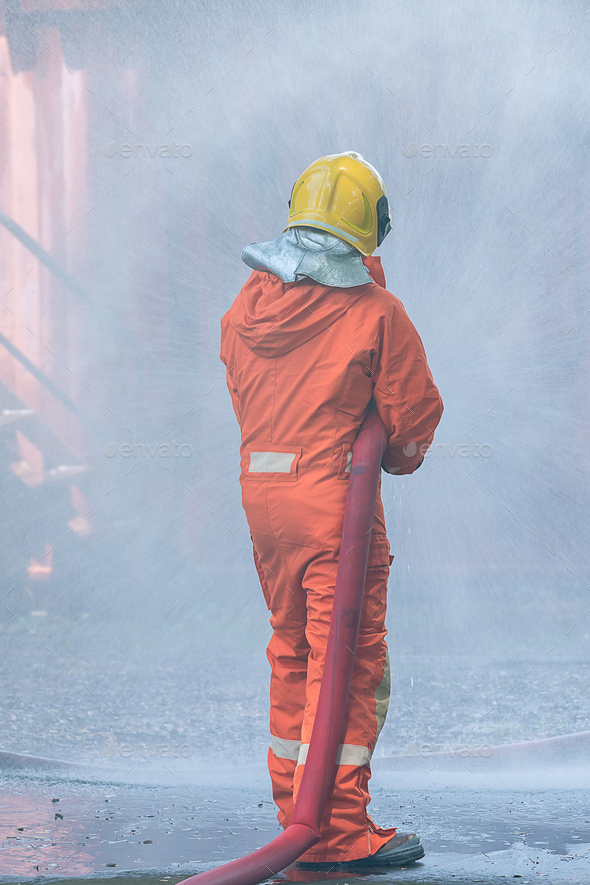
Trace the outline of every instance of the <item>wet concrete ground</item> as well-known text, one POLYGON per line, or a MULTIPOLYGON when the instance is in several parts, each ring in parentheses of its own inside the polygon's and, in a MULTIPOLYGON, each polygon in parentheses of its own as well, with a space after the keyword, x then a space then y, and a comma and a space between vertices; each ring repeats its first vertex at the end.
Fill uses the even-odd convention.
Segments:
MULTIPOLYGON (((111 885, 135 882, 175 882, 265 845, 279 833, 266 772, 259 767, 250 769, 219 770, 201 778, 180 777, 179 784, 156 786, 138 783, 109 783, 64 775, 5 776, 1 782, 0 823, 2 838, 0 853, 0 882, 67 881, 71 884, 106 877, 111 885)), ((377 773, 373 779, 372 815, 379 824, 419 833, 426 850, 425 859, 406 869, 350 876, 336 870, 326 875, 290 869, 275 877, 275 881, 333 881, 350 885, 357 880, 390 883, 497 882, 499 878, 535 883, 541 876, 551 883, 590 882, 590 806, 587 780, 567 770, 531 773, 525 778, 511 777, 486 778, 487 785, 465 782, 463 775, 435 770, 432 781, 414 771, 377 773)))
MULTIPOLYGON (((87 621, 73 626, 43 618, 5 629, 0 674, 3 686, 3 726, 0 750, 35 754, 67 762, 64 768, 5 769, 0 778, 0 882, 82 882, 101 877, 112 883, 173 883, 268 843, 279 832, 264 763, 268 741, 268 666, 263 652, 268 638, 263 621, 257 634, 237 637, 233 646, 209 654, 189 636, 123 631, 119 638, 109 629, 108 640, 87 621)), ((486 747, 590 730, 590 665, 584 657, 554 658, 542 651, 513 657, 392 654, 393 678, 390 712, 375 754, 371 814, 379 824, 419 832, 427 852, 424 860, 408 869, 352 876, 337 871, 321 875, 289 869, 275 881, 330 881, 350 885, 357 881, 429 883, 513 881, 590 882, 590 767, 579 754, 567 764, 557 756, 535 770, 503 765, 486 747), (393 768, 382 756, 398 754, 393 768)))
MULTIPOLYGON (((101 764, 130 752, 169 758, 171 767, 182 753, 194 763, 226 765, 234 761, 249 765, 265 759, 268 744, 269 668, 265 653, 269 616, 263 612, 254 630, 236 638, 230 648, 198 633, 197 638, 178 632, 121 629, 120 635, 112 624, 105 633, 86 619, 72 624, 55 618, 28 618, 0 629, 3 652, 0 662, 2 732, 0 736, 0 750, 101 764)), ((410 743, 440 742, 453 748, 468 742, 479 746, 551 737, 590 729, 590 663, 586 657, 555 658, 560 649, 542 646, 537 654, 516 655, 508 649, 495 656, 397 654, 391 641, 392 689, 389 714, 378 744, 377 755, 402 753, 410 743)))

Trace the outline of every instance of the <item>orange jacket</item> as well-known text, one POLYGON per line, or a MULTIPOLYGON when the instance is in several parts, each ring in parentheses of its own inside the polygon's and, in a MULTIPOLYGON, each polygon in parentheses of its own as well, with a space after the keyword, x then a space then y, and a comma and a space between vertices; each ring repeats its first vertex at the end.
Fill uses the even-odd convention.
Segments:
POLYGON ((385 281, 379 257, 363 259, 375 283, 347 289, 330 288, 307 278, 287 284, 271 273, 254 271, 221 321, 221 358, 227 369, 227 383, 241 431, 242 474, 249 470, 249 452, 302 447, 297 467, 342 470, 372 397, 388 432, 388 446, 383 459, 383 467, 388 473, 411 474, 420 464, 443 412, 442 401, 429 369, 423 345, 401 302, 385 288, 385 281))

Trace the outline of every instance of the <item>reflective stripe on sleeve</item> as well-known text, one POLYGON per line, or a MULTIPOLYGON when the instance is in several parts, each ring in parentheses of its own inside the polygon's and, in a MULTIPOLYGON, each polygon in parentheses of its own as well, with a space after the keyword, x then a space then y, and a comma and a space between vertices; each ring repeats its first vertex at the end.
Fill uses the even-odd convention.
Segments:
POLYGON ((271 734, 270 737, 270 748, 276 757, 297 761, 301 745, 301 741, 285 739, 282 739, 271 734))
POLYGON ((290 473, 293 462, 296 457, 296 453, 268 452, 251 452, 248 472, 269 473, 290 473))
MULTIPOLYGON (((364 766, 370 762, 371 754, 368 748, 364 746, 355 745, 341 744, 336 756, 335 764, 340 765, 364 766)), ((298 765, 305 764, 307 757, 310 744, 301 744, 297 760, 298 765)))

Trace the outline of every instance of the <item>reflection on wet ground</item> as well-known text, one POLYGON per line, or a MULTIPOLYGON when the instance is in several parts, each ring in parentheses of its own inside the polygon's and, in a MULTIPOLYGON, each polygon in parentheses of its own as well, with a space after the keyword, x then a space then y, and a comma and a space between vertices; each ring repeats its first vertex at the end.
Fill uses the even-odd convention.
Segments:
POLYGON ((85 875, 96 870, 146 868, 172 864, 209 862, 236 856, 258 847, 271 839, 277 830, 274 805, 268 801, 257 804, 244 802, 228 811, 214 795, 206 796, 200 790, 184 788, 181 792, 165 789, 114 787, 80 788, 46 784, 41 787, 22 786, 15 794, 5 786, 0 811, 3 841, 0 857, 0 873, 32 876, 36 873, 58 871, 63 875, 85 875))
MULTIPOLYGON (((89 877, 107 878, 110 884, 166 882, 172 883, 249 852, 269 842, 279 831, 273 803, 268 800, 268 787, 263 776, 245 786, 231 785, 231 775, 222 786, 151 786, 81 782, 75 784, 62 779, 13 777, 2 782, 0 876, 6 882, 88 881, 89 877)), ((506 877, 529 883, 542 876, 552 883, 590 881, 590 811, 585 790, 538 790, 468 789, 433 784, 434 790, 413 787, 401 777, 376 775, 371 812, 380 825, 419 832, 426 849, 425 860, 406 869, 350 875, 336 870, 322 875, 290 868, 276 877, 275 882, 332 880, 350 885, 355 881, 439 883, 446 882, 491 882, 506 877)))

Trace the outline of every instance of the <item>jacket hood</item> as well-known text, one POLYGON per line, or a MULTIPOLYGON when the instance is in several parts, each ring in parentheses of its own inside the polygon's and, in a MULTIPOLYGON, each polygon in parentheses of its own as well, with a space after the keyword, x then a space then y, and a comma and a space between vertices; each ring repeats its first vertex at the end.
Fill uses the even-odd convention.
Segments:
MULTIPOLYGON (((286 283, 273 274, 254 271, 242 289, 228 312, 228 322, 248 347, 259 356, 271 359, 286 354, 313 338, 341 316, 360 299, 365 295, 371 283, 350 288, 336 288, 323 285, 307 278, 291 283, 286 283)), ((371 257, 362 259, 374 280, 381 285, 385 285, 379 258, 371 257)))

